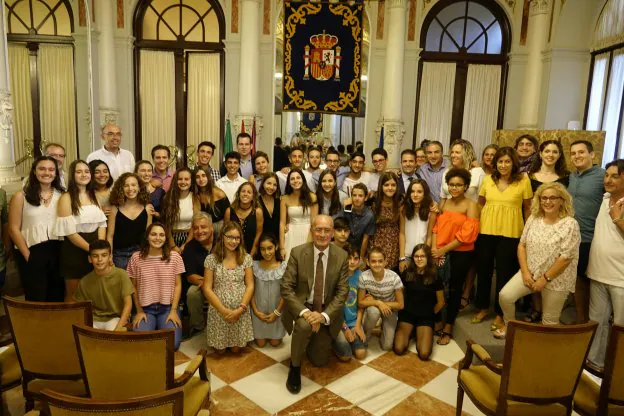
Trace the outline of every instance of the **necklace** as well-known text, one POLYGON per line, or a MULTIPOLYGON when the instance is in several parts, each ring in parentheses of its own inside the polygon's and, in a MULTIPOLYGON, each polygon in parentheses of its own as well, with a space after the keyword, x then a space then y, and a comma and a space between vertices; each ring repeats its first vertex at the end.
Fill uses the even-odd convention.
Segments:
POLYGON ((51 200, 53 193, 54 192, 50 192, 47 197, 44 197, 42 193, 40 193, 40 200, 44 205, 48 205, 48 204, 51 200))

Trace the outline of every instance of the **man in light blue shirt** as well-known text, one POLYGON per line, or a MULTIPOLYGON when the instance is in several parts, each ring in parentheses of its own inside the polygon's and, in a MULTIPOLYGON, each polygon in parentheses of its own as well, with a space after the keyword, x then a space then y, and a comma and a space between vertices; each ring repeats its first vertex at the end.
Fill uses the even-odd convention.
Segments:
POLYGON ((436 204, 440 202, 440 194, 444 171, 447 165, 446 161, 443 157, 443 145, 438 141, 430 141, 426 147, 426 153, 428 162, 421 166, 417 172, 420 177, 426 181, 430 189, 431 195, 436 204))

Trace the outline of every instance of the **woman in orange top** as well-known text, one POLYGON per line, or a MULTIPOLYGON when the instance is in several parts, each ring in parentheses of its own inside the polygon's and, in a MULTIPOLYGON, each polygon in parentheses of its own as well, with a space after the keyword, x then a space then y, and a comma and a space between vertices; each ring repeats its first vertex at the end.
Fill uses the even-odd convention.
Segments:
POLYGON ((460 307, 464 282, 471 266, 474 262, 474 245, 479 232, 479 210, 476 202, 466 197, 465 194, 471 182, 471 173, 464 168, 451 168, 445 176, 445 181, 448 187, 451 198, 446 200, 442 213, 438 215, 433 231, 432 242, 432 254, 441 264, 448 253, 447 259, 450 263, 451 274, 449 284, 449 295, 446 320, 437 343, 441 345, 447 345, 452 337, 452 329, 460 307))

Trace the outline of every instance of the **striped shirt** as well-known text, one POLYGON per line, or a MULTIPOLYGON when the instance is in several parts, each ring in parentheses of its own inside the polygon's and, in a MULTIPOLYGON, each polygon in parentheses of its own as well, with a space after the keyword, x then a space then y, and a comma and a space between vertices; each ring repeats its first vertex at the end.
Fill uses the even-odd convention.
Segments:
POLYGON ((169 262, 162 260, 161 256, 148 256, 143 259, 140 256, 140 252, 135 252, 130 259, 127 269, 128 274, 131 278, 136 280, 137 293, 140 305, 143 307, 155 304, 169 305, 172 303, 175 285, 176 275, 181 274, 185 272, 184 264, 181 256, 176 252, 171 251, 169 262))
POLYGON ((359 289, 365 289, 374 299, 383 301, 384 302, 391 302, 396 300, 396 290, 402 289, 403 285, 399 276, 391 270, 385 269, 383 279, 379 281, 375 279, 370 269, 363 272, 360 276, 358 286, 359 289))

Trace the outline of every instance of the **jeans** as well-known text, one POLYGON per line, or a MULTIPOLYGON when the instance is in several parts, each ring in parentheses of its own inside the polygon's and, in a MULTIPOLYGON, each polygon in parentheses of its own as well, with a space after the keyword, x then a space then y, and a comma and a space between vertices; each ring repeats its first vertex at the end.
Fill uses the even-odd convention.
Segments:
POLYGON ((598 323, 596 333, 589 354, 588 359, 593 363, 600 367, 604 367, 606 351, 610 329, 609 319, 613 313, 613 323, 619 325, 624 325, 624 287, 619 287, 591 280, 590 285, 590 294, 589 319, 598 323))
POLYGON ((126 270, 129 260, 133 253, 139 250, 139 246, 133 246, 129 247, 120 249, 113 249, 113 262, 115 266, 123 270, 126 270))
POLYGON ((394 309, 389 316, 384 316, 376 306, 370 306, 365 309, 363 323, 363 327, 367 341, 370 340, 372 330, 376 325, 380 317, 382 320, 382 332, 380 338, 380 343, 382 350, 389 351, 392 349, 398 318, 398 312, 394 309))
POLYGON ((152 304, 142 308, 147 317, 146 321, 141 321, 135 331, 150 331, 162 329, 175 329, 175 340, 174 347, 176 351, 179 347, 182 336, 182 328, 177 328, 173 322, 167 322, 167 317, 171 310, 171 305, 156 304, 152 304))
MULTIPOLYGON (((334 352, 340 357, 352 357, 355 350, 367 348, 367 343, 363 342, 356 334, 355 336, 355 340, 352 342, 347 341, 343 331, 341 330, 336 338, 333 340, 332 345, 334 352)), ((349 329, 354 333, 355 326, 349 329)))
MULTIPOLYGON (((500 304, 503 311, 504 320, 506 324, 511 320, 516 320, 516 313, 515 304, 517 300, 534 292, 524 285, 521 271, 518 271, 502 289, 499 295, 500 304)), ((542 295, 542 323, 545 325, 556 325, 560 323, 559 319, 564 305, 568 295, 568 291, 554 291, 544 288, 541 293, 542 295)))

